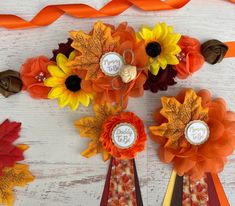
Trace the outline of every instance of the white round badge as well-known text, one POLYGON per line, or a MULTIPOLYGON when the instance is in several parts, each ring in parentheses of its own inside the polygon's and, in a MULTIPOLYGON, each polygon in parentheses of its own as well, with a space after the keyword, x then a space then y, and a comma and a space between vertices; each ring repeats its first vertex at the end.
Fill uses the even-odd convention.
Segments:
POLYGON ((128 123, 121 123, 117 125, 116 125, 112 132, 112 140, 115 145, 119 148, 123 149, 127 149, 131 147, 131 146, 135 144, 137 137, 137 135, 136 128, 132 125, 128 123))
POLYGON ((209 133, 210 133, 208 125, 203 121, 197 120, 193 121, 192 121, 186 126, 185 131, 185 136, 189 143, 193 144, 194 145, 200 145, 207 141, 209 137, 209 133))
POLYGON ((109 53, 105 53, 101 58, 100 63, 100 67, 105 74, 109 76, 114 76, 118 75, 120 70, 123 66, 124 64, 122 56, 115 52, 107 52, 109 53))

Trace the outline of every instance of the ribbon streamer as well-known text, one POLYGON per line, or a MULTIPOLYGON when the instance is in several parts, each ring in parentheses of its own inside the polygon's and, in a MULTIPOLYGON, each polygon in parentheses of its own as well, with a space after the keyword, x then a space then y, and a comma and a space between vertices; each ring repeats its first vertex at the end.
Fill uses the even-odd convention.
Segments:
POLYGON ((57 20, 61 16, 65 14, 75 17, 80 18, 92 18, 119 15, 130 7, 134 6, 141 10, 147 11, 168 10, 174 9, 178 9, 182 7, 191 0, 168 0, 164 1, 158 0, 113 0, 107 4, 99 10, 97 10, 87 5, 81 4, 52 5, 50 5, 42 9, 31 21, 27 21, 22 18, 15 15, 9 14, 0 14, 0 26, 9 29, 19 29, 30 28, 34 27, 47 26, 57 20))
POLYGON ((123 206, 121 205, 143 206, 143 205, 139 183, 136 167, 134 159, 128 160, 120 160, 115 158, 111 158, 110 163, 109 169, 107 175, 105 185, 102 196, 100 206, 109 206, 118 205, 123 206))

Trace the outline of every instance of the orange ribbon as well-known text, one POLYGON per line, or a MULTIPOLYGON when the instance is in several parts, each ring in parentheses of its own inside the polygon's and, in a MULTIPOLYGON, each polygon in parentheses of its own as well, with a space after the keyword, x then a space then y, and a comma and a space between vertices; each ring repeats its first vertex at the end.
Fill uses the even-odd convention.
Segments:
POLYGON ((182 7, 191 0, 113 0, 107 4, 99 10, 97 10, 87 5, 83 4, 77 4, 55 5, 50 5, 42 9, 31 21, 27 21, 15 15, 7 14, 0 14, 0 27, 4 27, 8 29, 19 29, 30 28, 34 27, 47 26, 55 21, 64 14, 67 14, 74 17, 81 18, 90 18, 119 15, 120 14, 133 5, 139 9, 146 11, 167 10, 174 9, 178 9, 182 7))
POLYGON ((217 174, 212 174, 211 172, 211 174, 215 187, 219 200, 221 206, 230 206, 230 205, 227 198, 222 185, 217 174))
MULTIPOLYGON (((224 43, 228 46, 228 50, 225 56, 225 58, 234 57, 235 57, 235 42, 226 42, 224 43)), ((235 3, 235 0, 234 1, 235 3)))

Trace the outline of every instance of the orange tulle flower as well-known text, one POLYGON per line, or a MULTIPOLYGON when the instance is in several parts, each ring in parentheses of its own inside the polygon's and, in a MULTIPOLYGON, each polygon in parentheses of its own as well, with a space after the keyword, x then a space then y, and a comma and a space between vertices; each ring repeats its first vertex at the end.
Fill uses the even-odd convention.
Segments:
POLYGON ((163 108, 159 111, 156 112, 155 118, 159 126, 154 126, 150 127, 153 139, 160 144, 159 151, 159 156, 162 161, 166 163, 172 163, 175 169, 179 175, 189 174, 199 178, 206 172, 217 173, 223 170, 225 164, 227 159, 227 156, 233 153, 235 146, 235 112, 226 111, 226 102, 222 99, 211 99, 211 94, 206 90, 201 90, 196 94, 193 90, 190 89, 183 91, 176 97, 162 97, 163 108), (208 125, 209 131, 209 137, 203 144, 197 145, 192 144, 187 140, 184 132, 187 124, 193 120, 203 120, 208 125), (175 126, 177 127, 175 131, 175 126))
POLYGON ((128 97, 137 97, 142 96, 144 91, 143 86, 147 77, 147 73, 144 68, 147 63, 147 57, 145 53, 145 46, 143 42, 139 42, 137 41, 134 29, 125 23, 120 24, 116 29, 112 26, 104 24, 101 22, 97 22, 89 35, 79 32, 72 32, 71 34, 74 41, 72 45, 78 53, 77 57, 69 64, 74 68, 74 70, 80 74, 85 71, 86 73, 84 76, 81 86, 86 92, 91 92, 96 94, 94 100, 98 104, 110 103, 115 102, 122 105, 125 109, 127 105, 128 97), (137 74, 133 80, 128 83, 124 83, 119 75, 113 76, 104 75, 100 67, 100 61, 103 55, 108 52, 115 52, 122 56, 126 64, 136 66, 137 70, 137 74), (86 47, 77 44, 79 39, 86 39, 93 42, 86 47), (102 48, 97 49, 97 46, 90 46, 93 44, 98 45, 102 48), (85 55, 88 53, 92 53, 89 58, 85 55))
POLYGON ((47 99, 50 88, 49 88, 43 84, 45 83, 43 83, 46 78, 50 76, 47 67, 50 62, 50 61, 47 57, 43 56, 39 56, 37 57, 28 59, 22 66, 20 72, 21 78, 23 82, 23 89, 27 91, 30 95, 31 97, 39 99, 40 98, 47 99))
POLYGON ((131 112, 122 112, 116 115, 112 116, 111 116, 104 122, 102 128, 103 128, 102 132, 100 136, 100 142, 101 142, 103 146, 111 156, 121 159, 131 159, 135 157, 137 153, 143 151, 145 147, 145 143, 147 138, 144 130, 144 126, 142 120, 133 113, 131 112), (117 147, 114 143, 112 139, 112 133, 115 127, 120 123, 124 123, 124 124, 128 123, 132 125, 133 125, 136 130, 137 136, 135 143, 129 148, 125 149, 117 147))
POLYGON ((197 39, 186 36, 182 36, 178 44, 179 45, 181 49, 181 53, 178 55, 177 56, 179 60, 179 64, 175 65, 174 66, 177 72, 177 76, 181 79, 185 79, 190 75, 197 71, 201 68, 205 61, 200 51, 200 43, 197 39))

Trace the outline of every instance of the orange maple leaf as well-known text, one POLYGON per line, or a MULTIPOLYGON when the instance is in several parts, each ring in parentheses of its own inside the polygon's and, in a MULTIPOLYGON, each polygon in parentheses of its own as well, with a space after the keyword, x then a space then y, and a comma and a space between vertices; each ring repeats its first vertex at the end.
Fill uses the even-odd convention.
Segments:
POLYGON ((34 178, 28 169, 28 165, 22 164, 15 164, 14 167, 5 167, 3 170, 3 174, 4 175, 0 176, 0 204, 3 204, 8 206, 12 206, 14 202, 14 197, 13 188, 16 186, 24 186, 29 182, 33 181, 35 179, 34 178))
POLYGON ((82 155, 88 158, 93 156, 97 154, 98 153, 102 153, 103 155, 103 159, 104 161, 108 160, 110 156, 108 152, 107 151, 103 149, 101 142, 99 140, 102 129, 102 126, 104 122, 110 115, 114 115, 120 112, 121 112, 121 107, 117 106, 113 106, 109 104, 105 104, 103 105, 94 105, 93 109, 95 113, 95 117, 85 117, 80 119, 75 122, 75 126, 80 130, 80 135, 81 137, 85 137, 92 138, 91 142, 89 144, 87 149, 82 152, 82 155))
POLYGON ((156 135, 168 138, 168 140, 165 146, 171 148, 178 147, 179 139, 184 136, 184 131, 186 126, 190 121, 197 120, 207 121, 208 117, 208 108, 203 108, 202 105, 201 97, 197 96, 197 94, 191 88, 186 91, 184 102, 181 104, 176 98, 172 97, 162 97, 161 100, 163 107, 160 112, 168 121, 167 123, 164 123, 159 126, 154 126, 150 127, 151 132, 156 135))
POLYGON ((86 79, 86 80, 91 79, 96 79, 104 75, 101 70, 99 65, 102 55, 110 51, 115 51, 119 44, 119 37, 112 37, 111 32, 111 28, 99 21, 99 22, 95 23, 94 28, 91 35, 86 34, 82 31, 72 31, 71 30, 70 35, 73 40, 72 47, 80 53, 82 54, 77 56, 74 59, 68 63, 68 65, 79 70, 87 70, 86 79))

